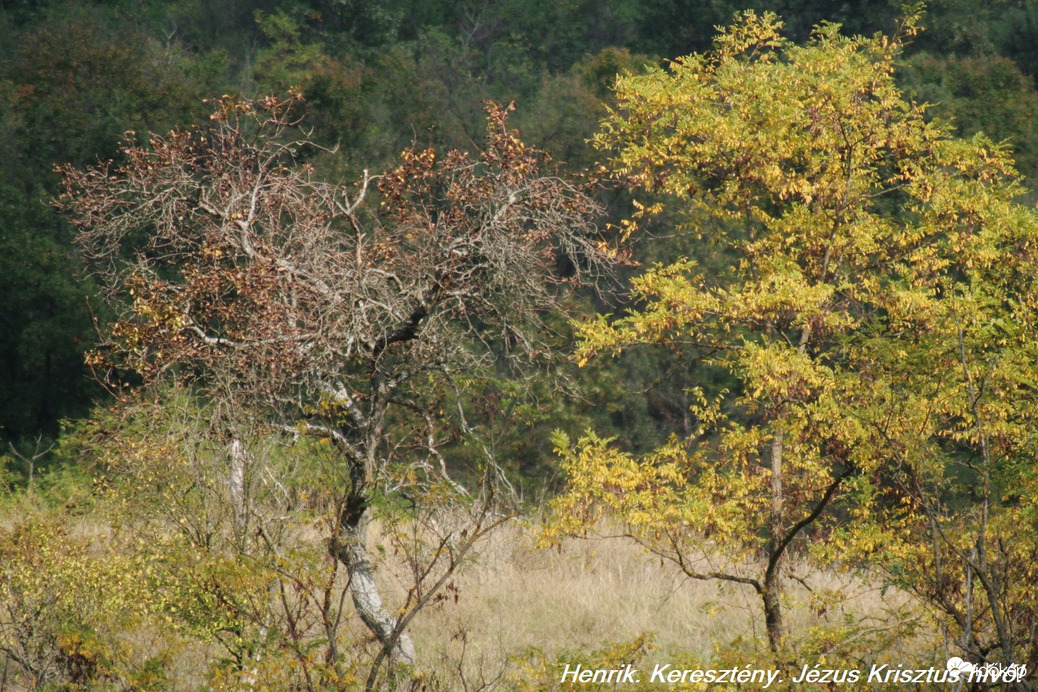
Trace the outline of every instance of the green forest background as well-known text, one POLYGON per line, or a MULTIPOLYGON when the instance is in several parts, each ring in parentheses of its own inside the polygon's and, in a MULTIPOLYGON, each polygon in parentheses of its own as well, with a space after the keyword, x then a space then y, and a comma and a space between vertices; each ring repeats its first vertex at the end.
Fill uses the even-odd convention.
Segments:
MULTIPOLYGON (((650 268, 692 257, 706 277, 726 281, 728 257, 685 231, 691 220, 719 233, 727 224, 666 206, 644 215, 645 204, 681 197, 666 184, 625 179, 597 137, 617 107, 616 76, 652 74, 681 56, 712 51, 718 32, 743 10, 777 13, 791 42, 808 44, 818 23, 835 22, 842 36, 903 36, 893 70, 897 86, 952 138, 983 134, 1011 149, 1023 187, 1008 183, 991 196, 1033 207, 1030 181, 1038 175, 1038 4, 1029 0, 937 0, 911 8, 893 0, 740 2, 663 0, 341 1, 290 2, 202 1, 0 2, 0 572, 8 602, 0 616, 1 676, 17 689, 348 689, 366 686, 408 689, 557 688, 559 668, 579 655, 602 667, 644 662, 655 645, 691 665, 743 665, 750 651, 779 665, 855 665, 913 655, 942 666, 950 652, 988 662, 1038 664, 1034 590, 1038 511, 1025 499, 1033 475, 1033 441, 988 443, 976 398, 935 447, 947 464, 919 472, 837 464, 818 477, 834 484, 803 487, 801 500, 824 496, 817 513, 789 535, 799 566, 789 569, 786 625, 772 628, 769 556, 785 561, 781 527, 710 515, 711 496, 676 492, 689 477, 708 484, 710 469, 667 478, 669 459, 722 438, 697 432, 703 420, 773 421, 751 409, 711 413, 708 397, 723 397, 737 378, 671 341, 628 349, 654 327, 595 317, 632 314, 666 300, 664 288, 631 281, 650 268), (602 214, 596 222, 624 259, 597 283, 564 293, 565 314, 542 315, 563 358, 520 379, 506 367, 474 377, 458 396, 470 413, 459 428, 485 431, 511 497, 507 510, 454 497, 446 487, 396 476, 364 499, 380 511, 377 553, 404 573, 396 633, 384 636, 341 625, 349 588, 324 543, 333 500, 319 495, 341 480, 319 445, 262 452, 290 501, 278 536, 247 535, 214 481, 219 469, 182 471, 162 439, 192 440, 201 460, 217 456, 199 437, 207 403, 180 389, 159 390, 155 402, 121 400, 86 362, 118 316, 78 254, 74 222, 58 204, 64 173, 125 158, 151 134, 206 125, 218 106, 297 91, 306 98, 301 127, 321 149, 306 161, 324 181, 352 181, 396 167, 404 150, 479 151, 486 145, 487 102, 517 105, 509 121, 527 145, 550 153, 563 176, 589 183, 602 214), (634 540, 693 582, 716 580, 716 573, 686 562, 686 547, 658 542, 686 517, 718 522, 696 537, 696 548, 747 539, 746 565, 769 564, 766 577, 739 577, 764 599, 767 628, 713 638, 690 653, 640 634, 579 646, 495 652, 503 662, 495 678, 484 661, 464 660, 465 632, 419 632, 419 662, 399 658, 397 637, 421 610, 453 600, 479 540, 515 516, 534 523, 522 540, 558 547, 575 535, 618 534, 634 540), (903 601, 820 628, 803 622, 804 611, 822 616, 850 586, 808 587, 805 573, 836 574, 846 568, 878 591, 906 594, 903 601), (462 648, 458 658, 429 662, 420 649, 441 635, 462 648), (917 482, 933 501, 900 514, 900 486, 917 482), (440 535, 451 511, 471 523, 440 535), (905 32, 905 17, 919 14, 922 32, 905 32), (641 218, 639 232, 621 244, 630 218, 641 218), (1004 600, 975 606, 974 589, 1004 600), (1018 454, 989 460, 989 445, 1018 454), (984 515, 979 525, 954 519, 984 515)), ((442 444, 453 477, 476 488, 479 451, 460 434, 442 444)), ((1016 399, 992 439, 1026 430, 1033 387, 1017 382, 1016 399)), ((738 444, 763 451, 768 434, 751 430, 738 444)), ((1029 352, 1005 346, 1007 369, 1029 352)), ((964 387, 973 385, 960 329, 964 387)), ((119 382, 133 390, 141 373, 124 373, 119 382)), ((450 397, 433 389, 430 411, 450 397)), ((837 458, 826 438, 821 457, 837 458)), ((746 499, 746 513, 767 511, 746 499)))
MULTIPOLYGON (((798 3, 652 2, 518 2, 492 3, 377 2, 283 3, 4 3, 0 17, 0 87, 3 127, 0 187, 2 329, 0 333, 0 435, 25 455, 58 436, 60 421, 80 418, 106 396, 84 364, 84 354, 97 339, 94 321, 107 318, 72 251, 70 226, 49 203, 60 188, 55 166, 66 163, 81 166, 118 156, 123 132, 164 132, 206 119, 210 110, 202 101, 227 93, 253 97, 299 86, 309 103, 308 122, 321 144, 342 148, 329 175, 347 177, 388 168, 400 151, 411 145, 473 149, 482 135, 485 100, 518 103, 513 122, 528 144, 547 150, 573 171, 594 165, 596 154, 588 143, 605 111, 615 74, 709 48, 717 26, 726 25, 738 9, 772 10, 785 19, 787 35, 802 41, 821 20, 841 23, 848 34, 892 33, 903 10, 899 2, 798 3)), ((1012 145, 1020 171, 1029 178, 1038 172, 1038 100, 1033 81, 1038 68, 1038 7, 1028 2, 948 2, 929 3, 922 34, 907 47, 897 74, 902 86, 919 101, 932 104, 930 116, 950 119, 961 136, 981 131, 1012 145)), ((642 401, 611 402, 618 431, 638 448, 650 448, 682 415, 674 393, 642 381, 623 390, 645 393, 642 401)), ((622 194, 608 200, 614 222, 625 212, 622 194)), ((644 245, 645 260, 667 252, 644 245)))

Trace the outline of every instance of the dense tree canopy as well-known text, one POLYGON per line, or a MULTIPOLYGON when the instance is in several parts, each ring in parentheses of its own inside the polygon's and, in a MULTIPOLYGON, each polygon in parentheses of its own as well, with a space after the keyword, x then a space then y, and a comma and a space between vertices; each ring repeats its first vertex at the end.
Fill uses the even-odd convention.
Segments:
POLYGON ((957 140, 904 98, 892 75, 899 39, 842 37, 835 25, 822 25, 803 47, 783 39, 775 16, 749 14, 719 37, 715 50, 617 83, 619 105, 596 142, 613 153, 613 171, 648 193, 665 195, 639 217, 676 204, 686 211, 685 229, 729 259, 728 268, 708 275, 688 259, 652 268, 633 283, 639 307, 618 319, 601 318, 581 326, 581 360, 653 343, 702 365, 708 380, 694 388, 696 430, 639 459, 612 450, 594 435, 574 447, 560 440, 573 487, 557 502, 567 527, 594 526, 602 509, 611 509, 635 539, 680 565, 691 578, 728 580, 752 587, 762 598, 773 652, 783 650, 781 582, 785 555, 808 534, 818 543, 839 537, 901 565, 913 588, 930 593, 959 627, 955 635, 966 654, 1010 662, 1032 650, 1033 595, 1015 591, 1028 574, 1016 555, 982 555, 1008 539, 994 517, 1014 516, 1018 499, 1005 495, 993 478, 1033 467, 1033 397, 1038 214, 1014 200, 1022 191, 1006 151, 983 136, 957 140), (983 506, 983 516, 953 520, 940 496, 921 487, 964 472, 983 506), (693 557, 704 538, 715 542, 715 566, 700 568, 693 557), (939 526, 933 555, 924 549, 927 520, 939 526), (922 553, 907 561, 902 530, 922 553), (975 578, 988 606, 970 601, 975 578), (935 561, 946 563, 941 577, 927 576, 935 561))

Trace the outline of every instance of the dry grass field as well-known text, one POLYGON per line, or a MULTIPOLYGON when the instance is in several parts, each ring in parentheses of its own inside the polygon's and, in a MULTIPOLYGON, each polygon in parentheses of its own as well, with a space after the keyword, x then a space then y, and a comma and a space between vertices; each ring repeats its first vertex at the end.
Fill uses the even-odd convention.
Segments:
MULTIPOLYGON (((444 689, 538 689, 557 686, 566 663, 617 667, 631 661, 647 676, 655 664, 704 667, 772 667, 758 597, 748 586, 688 580, 673 565, 653 558, 626 539, 569 540, 556 549, 536 548, 536 528, 515 523, 491 537, 476 561, 455 581, 458 597, 420 615, 413 628, 421 664, 444 689)), ((944 661, 918 610, 906 595, 893 589, 883 590, 856 578, 818 570, 794 563, 792 573, 804 581, 790 581, 787 619, 795 660, 788 661, 793 676, 804 663, 867 668, 874 663, 925 665, 944 661)))
MULTIPOLYGON (((806 561, 791 564, 786 615, 790 656, 778 666, 768 650, 758 596, 747 586, 688 580, 672 564, 650 556, 623 538, 570 539, 553 548, 538 548, 539 528, 536 522, 513 520, 489 535, 456 574, 440 599, 419 613, 410 627, 418 657, 416 690, 535 690, 568 688, 560 680, 567 665, 589 668, 619 668, 629 664, 641 671, 638 689, 673 688, 648 683, 653 666, 670 664, 675 668, 778 668, 784 676, 769 689, 785 689, 803 665, 866 670, 875 663, 921 667, 944 664, 948 652, 915 602, 895 589, 884 589, 859 578, 810 567, 806 561)), ((152 657, 165 661, 165 673, 146 689, 233 689, 280 690, 284 685, 224 664, 228 651, 214 641, 175 636, 169 628, 144 625, 118 633, 127 661, 140 672, 152 657)), ((375 651, 371 635, 354 614, 348 595, 342 596, 345 618, 339 634, 340 651, 362 680, 375 651)), ((405 564, 377 530, 371 552, 381 557, 376 569, 390 609, 402 603, 410 577, 405 564)), ((112 532, 85 517, 67 530, 103 563, 112 532)), ((580 689, 612 689, 614 685, 579 685, 580 689)), ((317 642, 323 633, 315 629, 305 637, 317 642)), ((299 538, 321 544, 317 533, 299 538)), ((341 574, 334 591, 347 587, 341 574)))

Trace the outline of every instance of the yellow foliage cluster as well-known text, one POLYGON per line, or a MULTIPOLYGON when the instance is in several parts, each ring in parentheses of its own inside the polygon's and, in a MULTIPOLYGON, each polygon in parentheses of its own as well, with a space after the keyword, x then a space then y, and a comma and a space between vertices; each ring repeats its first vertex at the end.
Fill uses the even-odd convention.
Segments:
POLYGON ((845 37, 836 25, 822 24, 803 46, 785 39, 775 15, 747 13, 717 38, 715 50, 617 80, 618 104, 594 141, 610 156, 614 176, 635 182, 644 196, 627 228, 667 208, 730 264, 708 272, 687 258, 651 268, 633 283, 633 309, 618 318, 600 317, 579 325, 579 363, 646 345, 664 347, 714 380, 697 382, 690 411, 698 424, 693 434, 640 457, 622 452, 591 433, 574 444, 560 438, 557 444, 570 488, 556 503, 559 533, 583 533, 608 515, 652 551, 675 561, 693 578, 719 578, 751 586, 763 597, 773 651, 781 648, 780 583, 784 554, 807 547, 842 564, 876 568, 935 607, 941 627, 976 661, 988 656, 1008 663, 1034 649, 1038 596, 1028 563, 1035 559, 1034 501, 1008 489, 1034 477, 1038 287, 1038 213, 1017 201, 1022 189, 1007 147, 982 136, 958 140, 902 94, 893 76, 902 41, 916 30, 910 18, 898 37, 845 37), (683 558, 704 538, 716 544, 728 568, 703 571, 686 566, 683 558))

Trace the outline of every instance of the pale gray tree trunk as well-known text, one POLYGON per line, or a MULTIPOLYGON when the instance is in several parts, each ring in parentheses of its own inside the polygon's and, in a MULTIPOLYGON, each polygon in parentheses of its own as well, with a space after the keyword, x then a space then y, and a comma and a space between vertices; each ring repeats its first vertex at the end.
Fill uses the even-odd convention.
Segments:
POLYGON ((239 529, 244 527, 247 515, 245 485, 246 468, 248 463, 248 452, 243 442, 237 437, 232 440, 228 446, 229 468, 227 484, 233 510, 235 527, 239 529))
POLYGON ((392 672, 399 665, 413 666, 416 662, 414 646, 406 631, 396 631, 397 621, 384 607, 374 575, 374 568, 369 558, 366 545, 369 519, 366 507, 355 516, 345 514, 340 524, 342 534, 334 546, 336 556, 345 565, 349 575, 352 600, 363 622, 373 632, 383 648, 388 651, 389 668, 392 672))

